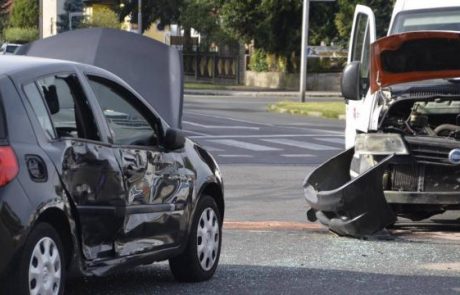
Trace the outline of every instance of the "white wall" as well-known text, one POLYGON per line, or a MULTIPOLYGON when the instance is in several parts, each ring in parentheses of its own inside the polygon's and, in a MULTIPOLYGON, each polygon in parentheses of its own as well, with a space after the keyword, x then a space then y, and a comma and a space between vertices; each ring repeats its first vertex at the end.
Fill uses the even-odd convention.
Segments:
POLYGON ((40 32, 40 38, 44 38, 52 36, 57 34, 57 27, 56 23, 58 20, 58 15, 63 13, 63 6, 65 0, 40 0, 40 22, 39 26, 40 32))

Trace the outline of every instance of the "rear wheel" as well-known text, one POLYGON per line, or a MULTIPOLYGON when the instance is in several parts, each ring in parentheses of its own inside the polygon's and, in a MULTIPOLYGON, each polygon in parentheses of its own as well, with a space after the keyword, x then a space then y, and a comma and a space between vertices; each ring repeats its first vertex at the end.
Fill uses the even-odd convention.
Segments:
POLYGON ((50 225, 46 223, 40 223, 35 226, 27 239, 22 253, 20 254, 18 266, 13 272, 9 287, 11 294, 18 294, 23 295, 28 294, 33 295, 37 294, 46 295, 58 295, 63 294, 64 290, 65 270, 65 261, 62 243, 56 230, 50 225))
POLYGON ((217 267, 220 255, 222 232, 221 215, 213 198, 209 196, 203 196, 199 202, 197 208, 194 218, 188 244, 186 249, 183 254, 169 260, 170 267, 173 274, 178 281, 195 282, 207 280, 213 276, 217 267))

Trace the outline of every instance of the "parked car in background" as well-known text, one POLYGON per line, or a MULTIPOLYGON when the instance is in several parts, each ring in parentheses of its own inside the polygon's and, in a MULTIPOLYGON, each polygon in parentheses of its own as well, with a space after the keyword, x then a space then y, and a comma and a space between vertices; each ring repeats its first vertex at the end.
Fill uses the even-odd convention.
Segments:
POLYGON ((212 277, 219 261, 224 213, 223 182, 218 166, 210 154, 167 124, 149 103, 124 81, 110 72, 93 66, 65 61, 19 56, 0 57, 0 274, 3 285, 0 289, 8 294, 63 294, 66 275, 72 270, 85 275, 103 275, 128 267, 168 259, 173 274, 179 281, 203 281, 212 277))
POLYGON ((0 55, 3 55, 14 54, 17 49, 21 46, 20 44, 6 43, 4 43, 0 48, 0 55))

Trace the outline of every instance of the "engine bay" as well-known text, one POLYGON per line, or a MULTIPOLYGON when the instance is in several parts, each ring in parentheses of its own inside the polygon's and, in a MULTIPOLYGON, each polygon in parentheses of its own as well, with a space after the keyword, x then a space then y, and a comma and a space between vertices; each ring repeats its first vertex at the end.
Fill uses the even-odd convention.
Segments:
POLYGON ((380 122, 380 131, 396 133, 406 136, 431 136, 448 138, 454 140, 460 140, 460 95, 457 99, 434 98, 424 99, 407 99, 397 100, 385 107, 380 122))

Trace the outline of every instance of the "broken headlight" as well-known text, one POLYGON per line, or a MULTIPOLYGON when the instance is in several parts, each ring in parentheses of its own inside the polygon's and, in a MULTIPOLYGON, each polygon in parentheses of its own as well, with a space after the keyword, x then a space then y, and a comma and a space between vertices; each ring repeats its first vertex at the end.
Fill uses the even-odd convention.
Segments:
POLYGON ((408 155, 409 153, 407 148, 403 140, 401 135, 397 134, 388 133, 382 134, 357 134, 355 142, 355 153, 364 155, 368 154, 375 155, 387 155, 391 154, 404 155, 408 155))

